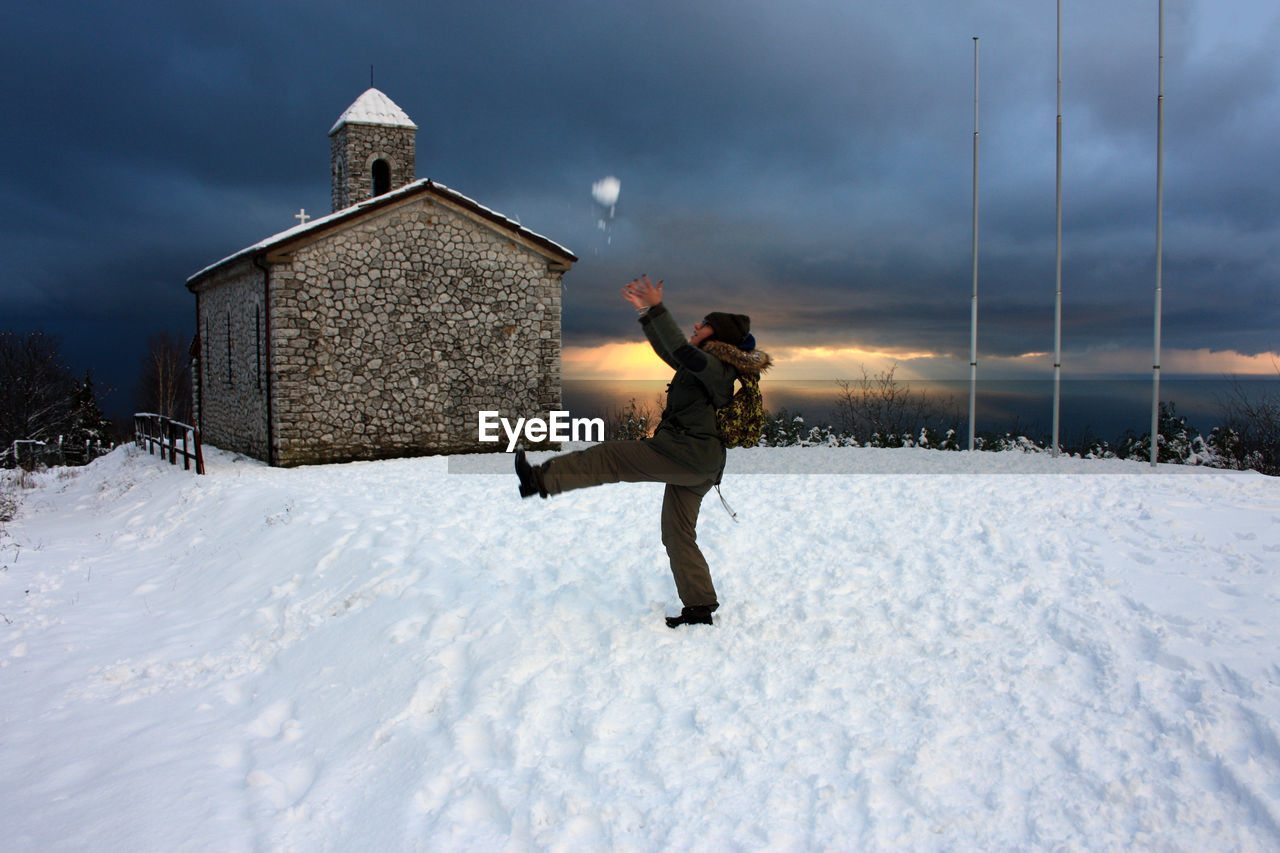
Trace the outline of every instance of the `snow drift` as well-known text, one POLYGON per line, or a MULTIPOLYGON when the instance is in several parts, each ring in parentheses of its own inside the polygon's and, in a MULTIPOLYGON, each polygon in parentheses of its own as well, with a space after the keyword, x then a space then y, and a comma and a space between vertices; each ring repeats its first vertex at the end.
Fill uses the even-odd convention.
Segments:
POLYGON ((1279 482, 1255 474, 1033 456, 828 448, 732 450, 724 491, 745 523, 733 524, 714 499, 704 502, 699 533, 723 600, 716 626, 667 630, 661 616, 678 608, 657 533, 661 486, 618 485, 521 503, 504 457, 454 462, 433 458, 280 470, 212 450, 201 478, 125 447, 85 468, 43 473, 0 538, 1 835, 8 850, 523 850, 1104 849, 1265 850, 1280 847, 1279 482))

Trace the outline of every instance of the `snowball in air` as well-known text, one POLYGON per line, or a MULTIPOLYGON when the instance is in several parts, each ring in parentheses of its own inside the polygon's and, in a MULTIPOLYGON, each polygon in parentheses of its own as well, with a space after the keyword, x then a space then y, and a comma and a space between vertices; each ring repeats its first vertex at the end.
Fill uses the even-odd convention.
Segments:
POLYGON ((593 183, 592 192, 594 199, 604 206, 611 207, 617 203, 620 191, 620 180, 613 176, 608 176, 593 183))

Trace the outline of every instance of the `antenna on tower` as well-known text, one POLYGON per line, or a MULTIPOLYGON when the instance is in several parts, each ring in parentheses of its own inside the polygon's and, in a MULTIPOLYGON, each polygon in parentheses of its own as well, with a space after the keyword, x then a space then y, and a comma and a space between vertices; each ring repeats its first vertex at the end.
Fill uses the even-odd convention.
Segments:
POLYGON ((374 88, 374 66, 372 63, 370 66, 370 88, 374 88))

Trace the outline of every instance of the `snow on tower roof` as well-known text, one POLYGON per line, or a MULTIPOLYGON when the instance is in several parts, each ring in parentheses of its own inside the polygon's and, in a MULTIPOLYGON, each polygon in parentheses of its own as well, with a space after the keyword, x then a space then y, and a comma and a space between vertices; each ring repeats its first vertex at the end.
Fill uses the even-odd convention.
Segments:
POLYGON ((416 130, 417 126, 402 109, 380 90, 371 87, 344 111, 330 131, 330 136, 345 124, 372 124, 411 127, 416 130))

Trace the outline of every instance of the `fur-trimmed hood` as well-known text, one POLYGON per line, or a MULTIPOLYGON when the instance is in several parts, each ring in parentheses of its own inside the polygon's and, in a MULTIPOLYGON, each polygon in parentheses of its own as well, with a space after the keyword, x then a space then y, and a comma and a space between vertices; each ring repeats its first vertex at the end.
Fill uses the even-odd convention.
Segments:
POLYGON ((701 349, 721 361, 733 367, 741 374, 754 374, 758 375, 770 368, 773 362, 771 358, 767 353, 760 350, 744 351, 735 346, 716 339, 709 339, 702 344, 701 349))

